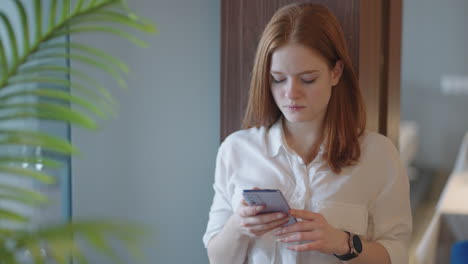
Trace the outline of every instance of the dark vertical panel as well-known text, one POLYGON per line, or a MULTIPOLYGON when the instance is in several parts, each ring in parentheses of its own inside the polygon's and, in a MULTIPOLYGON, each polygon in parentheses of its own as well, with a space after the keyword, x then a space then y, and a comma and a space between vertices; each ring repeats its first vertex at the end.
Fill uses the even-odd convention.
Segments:
POLYGON ((389 137, 396 146, 398 146, 399 127, 400 117, 400 81, 401 59, 402 0, 361 0, 360 21, 360 74, 360 86, 363 91, 367 109, 368 128, 378 132, 389 137))
POLYGON ((386 15, 387 27, 385 30, 388 34, 386 54, 387 70, 387 79, 386 83, 387 87, 387 98, 384 98, 381 103, 385 102, 387 107, 386 111, 383 115, 386 119, 386 129, 385 134, 393 141, 396 146, 398 146, 400 121, 400 98, 401 76, 401 57, 402 35, 402 0, 388 0, 388 11, 386 15))
POLYGON ((389 42, 388 44, 389 38, 388 30, 389 28, 389 16, 388 18, 389 10, 389 0, 382 0, 382 6, 381 19, 382 23, 381 32, 381 40, 382 44, 381 51, 381 83, 380 87, 379 112, 379 133, 386 135, 387 133, 387 123, 388 101, 387 102, 388 95, 388 74, 389 66, 388 62, 389 42))
POLYGON ((241 109, 243 105, 241 98, 241 77, 240 71, 242 64, 240 59, 242 43, 241 32, 241 18, 240 13, 242 1, 237 1, 223 0, 221 4, 221 138, 224 139, 227 135, 227 131, 232 131, 237 128, 234 124, 240 124, 241 120, 241 109))
MULTIPOLYGON (((241 102, 242 107, 241 118, 243 118, 247 104, 253 65, 256 51, 262 33, 266 25, 275 11, 277 5, 276 1, 270 1, 258 0, 254 1, 250 0, 240 0, 243 2, 242 17, 242 31, 243 47, 241 51, 241 60, 242 66, 241 75, 242 85, 240 89, 242 90, 242 98, 241 102)), ((238 124, 233 124, 233 129, 231 132, 240 128, 240 123, 238 124)))
POLYGON ((361 0, 360 5, 360 40, 359 47, 360 51, 359 56, 359 84, 363 94, 366 106, 367 114, 367 125, 368 129, 379 132, 380 98, 380 88, 382 84, 382 72, 383 58, 382 49, 383 45, 382 38, 382 0, 361 0))

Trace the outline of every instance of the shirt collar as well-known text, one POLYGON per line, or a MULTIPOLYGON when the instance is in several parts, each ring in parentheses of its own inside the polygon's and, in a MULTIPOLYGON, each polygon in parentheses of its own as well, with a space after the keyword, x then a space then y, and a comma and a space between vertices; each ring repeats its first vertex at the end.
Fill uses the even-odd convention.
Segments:
POLYGON ((277 155, 278 154, 280 149, 283 145, 284 133, 283 134, 282 121, 282 117, 281 117, 270 127, 266 136, 266 139, 267 153, 269 157, 273 157, 277 155))
MULTIPOLYGON (((283 117, 280 117, 269 129, 266 138, 267 153, 269 157, 275 157, 279 152, 282 147, 285 151, 290 153, 293 152, 289 148, 285 140, 284 134, 283 123, 283 117)), ((319 149, 318 155, 320 158, 323 154, 326 145, 322 142, 319 149)))

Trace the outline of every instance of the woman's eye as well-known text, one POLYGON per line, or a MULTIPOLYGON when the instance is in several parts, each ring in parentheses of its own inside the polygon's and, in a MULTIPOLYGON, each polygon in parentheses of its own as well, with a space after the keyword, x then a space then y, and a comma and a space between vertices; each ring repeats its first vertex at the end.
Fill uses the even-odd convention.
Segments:
POLYGON ((284 81, 286 79, 278 80, 274 78, 272 78, 272 82, 275 83, 280 83, 284 81))
POLYGON ((314 79, 310 80, 302 80, 303 82, 307 84, 311 84, 315 82, 316 80, 317 79, 314 79))

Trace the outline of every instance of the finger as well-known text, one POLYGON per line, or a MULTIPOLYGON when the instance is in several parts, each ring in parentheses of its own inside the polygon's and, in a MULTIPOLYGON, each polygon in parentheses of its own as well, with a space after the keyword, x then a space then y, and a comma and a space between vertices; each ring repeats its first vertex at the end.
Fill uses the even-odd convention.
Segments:
POLYGON ((289 221, 289 218, 281 218, 283 219, 276 220, 272 222, 266 223, 268 224, 259 225, 255 225, 250 227, 251 232, 264 234, 265 233, 275 229, 289 221))
POLYGON ((302 221, 282 228, 276 232, 275 231, 274 235, 279 236, 297 232, 311 231, 316 229, 317 228, 317 224, 315 222, 311 221, 302 221))
POLYGON ((323 217, 321 214, 308 211, 304 210, 299 210, 291 209, 289 212, 291 216, 302 219, 312 221, 323 217))
POLYGON ((255 187, 254 186, 253 190, 261 190, 261 188, 255 187))
POLYGON ((245 217, 254 216, 263 210, 266 207, 263 205, 259 205, 261 206, 244 206, 239 209, 239 214, 241 217, 245 217))
POLYGON ((281 219, 287 218, 287 215, 283 213, 269 213, 267 214, 257 215, 255 216, 247 217, 243 219, 243 225, 246 226, 260 225, 265 224, 281 219))
POLYGON ((311 241, 313 242, 295 245, 291 245, 287 247, 289 249, 293 251, 301 252, 306 251, 321 251, 322 249, 322 242, 320 241, 311 241))
POLYGON ((315 230, 316 231, 306 232, 298 232, 286 235, 281 237, 276 240, 279 242, 288 243, 306 241, 310 242, 311 241, 318 241, 323 240, 323 236, 322 234, 323 232, 315 230))

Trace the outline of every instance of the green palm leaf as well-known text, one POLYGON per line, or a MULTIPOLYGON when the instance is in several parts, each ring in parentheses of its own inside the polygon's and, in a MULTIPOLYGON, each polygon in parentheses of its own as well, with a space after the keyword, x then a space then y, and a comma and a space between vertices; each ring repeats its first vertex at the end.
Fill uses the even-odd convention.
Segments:
POLYGON ((46 203, 48 200, 46 196, 39 192, 25 188, 17 186, 5 184, 0 184, 0 194, 11 195, 15 196, 14 195, 22 197, 22 199, 26 199, 29 203, 29 201, 42 204, 42 203, 46 203))
POLYGON ((2 80, 6 78, 7 73, 7 69, 8 67, 6 53, 4 47, 3 41, 0 37, 0 66, 1 64, 0 73, 0 80, 2 80))
POLYGON ((64 30, 56 32, 51 39, 54 39, 69 34, 87 33, 92 32, 98 32, 107 33, 124 38, 138 46, 144 48, 148 47, 147 43, 137 38, 125 31, 119 29, 103 26, 79 26, 81 27, 76 26, 78 27, 73 27, 68 30, 64 30))
POLYGON ((47 84, 56 85, 62 87, 66 87, 71 85, 70 81, 64 78, 58 78, 46 76, 26 75, 17 75, 9 79, 8 86, 4 87, 7 88, 12 85, 23 84, 47 84))
POLYGON ((62 3, 62 13, 61 11, 62 17, 61 15, 60 21, 64 21, 68 18, 70 11, 71 0, 63 0, 62 3))
POLYGON ((22 204, 32 206, 42 205, 48 202, 48 200, 47 199, 43 200, 32 199, 31 197, 21 196, 17 194, 6 194, 0 193, 0 200, 4 201, 8 201, 22 204))
POLYGON ((88 8, 90 8, 98 4, 99 0, 91 0, 89 3, 88 8))
POLYGON ((139 30, 143 32, 152 33, 156 33, 157 31, 155 27, 151 23, 147 23, 140 21, 137 17, 130 14, 124 14, 110 10, 104 10, 94 13, 93 15, 86 18, 79 18, 72 20, 72 24, 103 22, 111 22, 122 25, 139 30))
MULTIPOLYGON (((99 69, 104 71, 113 77, 122 88, 127 88, 127 85, 125 81, 119 73, 119 72, 115 70, 113 66, 100 61, 88 56, 78 55, 80 54, 57 53, 53 53, 49 54, 40 55, 35 57, 38 61, 54 59, 59 58, 71 59, 85 64, 93 66, 99 69)), ((71 84, 62 84, 69 86, 71 84)), ((12 80, 17 79, 15 78, 11 78, 12 80)))
POLYGON ((101 85, 97 80, 76 69, 66 67, 54 65, 44 65, 24 67, 20 69, 21 73, 29 76, 34 75, 34 76, 39 75, 44 72, 59 73, 63 73, 72 75, 72 77, 83 81, 89 83, 92 87, 96 88, 97 92, 82 85, 78 86, 73 86, 74 82, 69 83, 74 88, 74 92, 78 91, 89 97, 98 104, 110 109, 105 109, 114 113, 113 109, 114 109, 116 103, 113 97, 106 88, 101 85), (102 100, 101 97, 104 97, 106 101, 102 100))
MULTIPOLYGON (((29 51, 24 54, 20 60, 22 62, 37 50, 40 45, 49 41, 56 37, 72 33, 76 31, 68 28, 72 20, 77 18, 90 16, 97 12, 103 10, 107 7, 118 4, 121 5, 125 2, 121 0, 110 0, 106 1, 91 1, 88 6, 88 8, 82 8, 77 11, 80 11, 67 16, 63 15, 59 23, 55 24, 55 17, 56 1, 52 1, 51 13, 49 21, 49 28, 48 32, 32 45, 29 51)), ((109 27, 95 26, 97 27, 87 27, 79 29, 77 32, 84 32, 96 30, 97 31, 102 31, 118 35, 124 38, 126 38, 138 45, 142 46, 146 46, 146 44, 124 31, 109 27)), ((8 75, 14 74, 21 63, 18 62, 18 56, 15 56, 16 58, 13 63, 8 72, 8 75)), ((65 1, 63 10, 69 10, 69 0, 65 1)), ((81 1, 77 4, 84 5, 81 1)), ((16 38, 9 38, 11 39, 16 41, 16 38)), ((0 86, 1 88, 3 86, 1 81, 0 86)), ((8 19, 5 20, 9 23, 8 19)), ((149 25, 148 28, 152 28, 149 25)), ((12 32, 10 35, 14 35, 12 32)))
MULTIPOLYGON (((129 223, 121 223, 106 221, 82 221, 75 223, 67 223, 43 228, 40 230, 24 233, 20 232, 16 232, 17 249, 27 249, 31 251, 37 251, 39 247, 44 246, 42 242, 47 241, 47 251, 51 253, 56 260, 62 260, 67 258, 71 255, 80 259, 82 263, 87 263, 86 259, 82 253, 79 241, 85 242, 90 245, 92 245, 97 249, 116 262, 121 262, 117 252, 109 246, 107 240, 112 237, 118 237, 126 244, 136 246, 141 239, 147 235, 147 230, 129 223)), ((139 258, 143 257, 140 254, 139 258)))
POLYGON ((131 71, 130 70, 127 65, 120 60, 113 56, 101 50, 93 48, 89 46, 81 44, 75 43, 70 43, 69 46, 72 50, 77 50, 86 53, 90 56, 94 56, 100 59, 106 63, 117 66, 121 71, 125 73, 129 73, 131 71))
POLYGON ((75 14, 79 12, 80 12, 81 9, 86 1, 87 0, 78 0, 78 2, 76 4, 75 8, 73 12, 75 14))
POLYGON ((15 93, 11 93, 6 95, 0 96, 0 102, 10 99, 14 97, 21 97, 30 95, 45 99, 55 99, 65 103, 70 103, 78 105, 94 114, 103 119, 107 119, 108 115, 97 106, 95 104, 77 96, 72 95, 68 92, 63 91, 54 89, 46 89, 40 88, 42 89, 38 89, 26 91, 20 91, 15 93))
MULTIPOLYGON (((45 167, 50 168, 58 168, 61 166, 60 163, 53 159, 50 159, 46 157, 34 157, 16 156, 8 155, 10 156, 3 155, 1 156, 0 157, 0 164, 25 163, 23 162, 34 164, 41 164, 45 167)), ((1 188, 1 183, 0 185, 0 190, 1 188)))
POLYGON ((40 65, 38 66, 34 66, 23 68, 19 71, 27 76, 34 76, 39 75, 44 72, 69 74, 76 78, 88 83, 98 91, 98 93, 82 85, 78 86, 72 84, 75 82, 70 82, 70 86, 73 86, 74 92, 78 91, 87 96, 91 98, 90 100, 96 104, 103 107, 106 112, 115 117, 115 110, 116 104, 115 100, 108 90, 104 87, 95 79, 89 76, 78 70, 71 68, 61 66, 53 65, 40 65), (101 99, 102 96, 105 99, 101 99))
MULTIPOLYGON (((76 82, 72 82, 66 79, 59 79, 51 76, 49 77, 39 77, 35 75, 28 74, 30 75, 24 75, 19 75, 14 77, 10 79, 9 84, 10 86, 20 84, 26 84, 30 83, 37 84, 41 84, 56 85, 60 87, 69 87, 73 90, 76 90, 82 92, 91 96, 96 96, 94 98, 98 99, 100 97, 96 93, 89 89, 85 86, 80 83, 76 82)), ((103 91, 96 87, 101 94, 105 97, 108 98, 106 89, 103 91)), ((114 100, 110 95, 111 99, 109 100, 114 100)), ((4 87, 8 89, 8 86, 4 87)), ((124 82, 125 85, 125 81, 124 82)))
MULTIPOLYGON (((0 254, 2 257, 2 261, 7 264, 16 264, 15 260, 15 256, 13 251, 12 253, 11 250, 8 250, 5 245, 1 245, 0 248, 0 254)), ((5 242, 4 244, 6 244, 5 242)))
POLYGON ((36 25, 35 29, 36 33, 36 36, 34 41, 36 42, 41 39, 42 33, 42 1, 40 0, 35 0, 34 3, 35 21, 35 25, 36 25))
POLYGON ((27 249, 28 251, 31 255, 34 262, 32 263, 37 264, 47 264, 46 260, 43 255, 42 250, 39 244, 32 244, 34 245, 30 245, 27 249))
MULTIPOLYGON (((45 46, 41 48, 39 53, 51 50, 62 50, 66 48, 70 48, 71 52, 78 51, 87 54, 89 58, 95 56, 103 61, 113 66, 117 66, 122 72, 126 73, 130 72, 128 66, 120 60, 113 56, 101 50, 91 47, 87 45, 76 43, 62 44, 64 43, 58 43, 56 44, 52 44, 45 46)), ((55 55, 55 53, 47 55, 55 55)))
POLYGON ((118 256, 110 246, 107 242, 105 238, 104 239, 103 234, 96 232, 83 232, 83 235, 92 246, 100 251, 114 261, 118 263, 123 263, 119 258, 118 256))
MULTIPOLYGON (((0 21, 2 22, 6 29, 8 34, 8 38, 10 41, 10 46, 12 57, 13 64, 15 64, 18 60, 19 55, 18 54, 18 48, 16 36, 13 29, 11 22, 3 11, 0 11, 0 21)), ((4 68, 8 70, 8 67, 4 68)))
MULTIPOLYGON (((57 0, 51 0, 51 6, 49 16, 49 21, 48 32, 54 31, 53 30, 54 25, 55 27, 56 14, 57 4, 57 0)), ((37 42, 41 42, 40 41, 39 39, 35 41, 37 41, 37 42)), ((41 12, 42 14, 42 9, 41 12)))
MULTIPOLYGON (((127 6, 124 0, 49 0, 49 7, 47 11, 42 0, 32 0, 32 13, 26 12, 25 2, 30 0, 8 0, 13 2, 18 15, 17 22, 0 10, 0 26, 6 30, 6 39, 0 39, 0 125, 6 122, 28 119, 55 120, 96 130, 97 125, 93 117, 105 119, 111 115, 115 116, 116 103, 111 94, 100 82, 81 71, 54 64, 57 60, 75 62, 91 68, 101 70, 114 79, 119 86, 126 89, 127 85, 121 74, 131 71, 122 61, 102 50, 81 43, 61 44, 59 38, 71 34, 92 32, 112 34, 143 47, 148 46, 145 42, 125 31, 122 27, 147 33, 155 33, 156 29, 150 22, 137 16, 127 6), (22 49, 18 48, 18 43, 22 43, 22 49), (76 105, 79 109, 71 108, 76 105)), ((108 242, 108 238, 118 238, 136 259, 142 256, 137 243, 146 233, 141 228, 127 223, 118 223, 111 221, 83 221, 62 224, 31 230, 23 228, 31 221, 30 216, 24 215, 14 208, 0 208, 0 220, 21 225, 10 228, 0 225, 0 264, 19 264, 17 257, 20 252, 30 252, 31 261, 36 264, 47 263, 54 259, 56 263, 68 263, 69 257, 73 256, 76 263, 88 264, 87 259, 78 241, 84 241, 117 262, 121 259, 108 242), (48 258, 41 254, 45 248, 48 258), (5 241, 11 242, 7 248, 5 241)), ((16 129, 0 129, 0 147, 41 147, 44 151, 63 155, 78 154, 77 149, 65 140, 41 132, 16 129)), ((9 154, 0 156, 0 171, 4 177, 20 177, 46 184, 55 183, 55 178, 42 171, 28 169, 29 165, 40 164, 45 168, 56 168, 61 165, 57 159, 35 154, 9 154)), ((0 200, 28 207, 35 207, 47 202, 47 196, 27 187, 0 183, 0 200)))
POLYGON ((38 147, 52 151, 62 154, 79 154, 78 150, 72 145, 68 142, 62 139, 43 133, 36 131, 14 130, 10 130, 0 129, 0 145, 22 145, 38 147))
POLYGON ((55 260, 55 263, 66 264, 70 257, 77 252, 78 252, 78 250, 75 243, 71 240, 65 240, 61 241, 49 241, 48 246, 48 252, 51 258, 55 260))
POLYGON ((55 179, 51 176, 45 173, 39 171, 27 169, 19 167, 13 166, 0 165, 0 171, 13 175, 16 175, 31 178, 38 181, 42 183, 49 184, 55 183, 55 179))
POLYGON ((0 105, 0 122, 8 120, 8 121, 21 119, 21 120, 33 118, 35 119, 52 120, 64 121, 90 129, 96 130, 97 126, 96 122, 86 115, 75 110, 70 109, 70 107, 54 103, 11 103, 0 105), (1 114, 1 109, 10 110, 14 110, 5 114, 1 114))
POLYGON ((8 222, 26 223, 30 221, 30 220, 28 217, 12 211, 1 208, 0 209, 0 219, 10 221, 8 222))
POLYGON ((30 47, 29 27, 28 19, 27 18, 25 8, 23 4, 20 0, 14 0, 14 4, 15 4, 17 9, 19 12, 21 20, 21 26, 23 34, 23 53, 27 53, 30 47))

